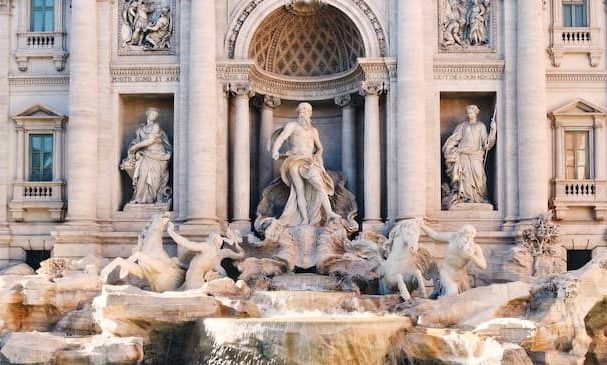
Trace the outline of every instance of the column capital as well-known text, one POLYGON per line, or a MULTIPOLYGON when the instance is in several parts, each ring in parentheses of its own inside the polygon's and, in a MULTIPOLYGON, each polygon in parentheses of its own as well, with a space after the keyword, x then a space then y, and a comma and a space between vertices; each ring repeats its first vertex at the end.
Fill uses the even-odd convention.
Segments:
POLYGON ((261 105, 262 108, 266 108, 273 109, 279 106, 282 102, 280 98, 276 96, 268 95, 264 95, 261 105))
POLYGON ((349 94, 345 94, 347 95, 343 95, 337 96, 334 100, 335 104, 342 108, 353 105, 353 100, 351 95, 349 94))
POLYGON ((386 86, 384 82, 380 81, 363 81, 361 84, 361 88, 359 92, 361 96, 374 95, 379 95, 386 91, 386 86))
POLYGON ((249 98, 255 95, 255 93, 252 88, 250 82, 241 82, 229 83, 229 91, 236 97, 245 97, 249 98))

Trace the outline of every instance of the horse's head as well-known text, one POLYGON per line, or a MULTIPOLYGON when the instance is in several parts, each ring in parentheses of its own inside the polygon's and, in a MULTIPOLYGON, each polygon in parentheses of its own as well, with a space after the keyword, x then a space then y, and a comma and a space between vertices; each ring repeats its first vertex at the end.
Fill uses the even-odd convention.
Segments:
POLYGON ((414 219, 406 220, 399 223, 397 225, 390 233, 390 237, 389 240, 393 241, 392 244, 393 249, 396 247, 408 248, 412 254, 416 254, 419 247, 418 243, 420 234, 419 222, 414 219))
POLYGON ((161 232, 163 232, 165 228, 168 224, 170 221, 170 214, 169 212, 166 212, 162 213, 153 215, 150 221, 146 227, 148 231, 161 232))

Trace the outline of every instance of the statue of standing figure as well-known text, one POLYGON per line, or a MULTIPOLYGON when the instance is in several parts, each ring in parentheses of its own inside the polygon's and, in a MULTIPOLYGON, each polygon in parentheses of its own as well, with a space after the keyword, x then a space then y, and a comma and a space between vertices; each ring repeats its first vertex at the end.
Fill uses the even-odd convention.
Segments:
POLYGON ((156 122, 159 113, 157 108, 148 108, 146 112, 146 121, 137 128, 134 138, 129 146, 127 156, 120 165, 121 169, 126 171, 131 178, 134 191, 130 204, 154 204, 161 207, 166 207, 170 204, 172 192, 168 186, 169 178, 169 163, 172 153, 172 147, 166 134, 156 122))
POLYGON ((494 146, 496 142, 496 127, 495 116, 492 120, 488 134, 485 124, 478 120, 480 109, 475 105, 468 105, 465 109, 468 119, 460 123, 443 145, 442 150, 446 165, 446 173, 451 183, 443 188, 443 206, 448 209, 459 203, 489 203, 487 193, 487 178, 485 169, 487 154, 494 146))
POLYGON ((285 226, 314 225, 321 223, 323 210, 325 220, 340 219, 339 215, 333 211, 328 197, 334 194, 334 183, 324 167, 323 160, 323 149, 318 132, 311 124, 312 106, 308 103, 300 103, 298 107, 298 119, 287 124, 273 133, 271 141, 271 151, 273 160, 284 159, 280 169, 281 178, 286 185, 290 187, 290 194, 282 214, 278 220, 285 226), (289 144, 289 149, 282 157, 278 151, 286 140, 289 144))

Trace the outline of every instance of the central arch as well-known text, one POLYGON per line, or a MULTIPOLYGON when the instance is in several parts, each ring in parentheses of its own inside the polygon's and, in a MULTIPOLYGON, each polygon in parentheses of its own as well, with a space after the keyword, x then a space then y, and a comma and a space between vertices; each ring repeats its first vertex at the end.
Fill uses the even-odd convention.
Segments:
MULTIPOLYGON (((287 4, 286 0, 251 0, 240 7, 236 12, 228 31, 225 43, 226 52, 229 58, 236 59, 248 59, 249 51, 256 31, 261 25, 273 12, 287 4)), ((376 9, 364 0, 322 0, 322 4, 338 9, 350 19, 360 33, 364 46, 366 58, 387 57, 388 47, 387 39, 382 22, 377 15, 376 9)))

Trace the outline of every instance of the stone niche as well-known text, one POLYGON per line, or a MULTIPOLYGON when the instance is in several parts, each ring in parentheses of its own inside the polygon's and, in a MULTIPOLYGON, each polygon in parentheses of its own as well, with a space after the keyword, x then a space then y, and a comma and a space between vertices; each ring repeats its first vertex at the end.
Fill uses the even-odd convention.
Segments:
MULTIPOLYGON (((128 149, 138 127, 146 121, 146 110, 149 108, 156 108, 159 112, 157 122, 167 135, 169 141, 174 148, 174 94, 122 94, 120 97, 120 125, 119 132, 120 140, 120 158, 115 167, 118 169, 121 160, 126 157, 128 149)), ((132 181, 125 171, 120 170, 120 199, 119 210, 123 210, 125 206, 132 198, 133 190, 132 181)), ((174 188, 173 179, 174 172, 173 170, 175 154, 174 152, 169 164, 169 186, 174 188)), ((173 197, 176 195, 173 190, 173 197)))
MULTIPOLYGON (((496 92, 441 92, 440 97, 440 153, 441 185, 445 184, 449 184, 449 179, 446 173, 446 165, 442 150, 443 145, 456 128, 459 123, 467 119, 465 110, 466 106, 472 104, 476 105, 480 108, 479 121, 485 124, 488 134, 490 129, 490 123, 495 109, 496 101, 496 92)), ((496 185, 497 171, 496 152, 500 137, 499 134, 499 126, 500 121, 497 115, 496 119, 498 126, 498 141, 495 146, 488 152, 485 169, 487 177, 487 192, 489 203, 493 205, 494 210, 498 210, 497 201, 497 190, 496 185)), ((443 205, 442 209, 447 210, 443 205)))
MULTIPOLYGON (((312 120, 314 127, 318 129, 324 149, 323 157, 325 166, 327 170, 342 172, 342 111, 332 100, 311 101, 313 108, 312 120)), ((363 151, 362 147, 363 141, 363 110, 362 105, 356 109, 356 124, 354 154, 355 165, 355 181, 347 181, 348 190, 360 192, 356 194, 358 206, 362 208, 362 193, 363 151)), ((252 123, 251 144, 251 161, 252 167, 251 174, 252 188, 251 193, 252 197, 251 206, 257 207, 261 193, 265 187, 259 185, 257 163, 261 149, 266 152, 267 146, 259 146, 259 113, 253 112, 252 117, 252 123)), ((297 106, 301 101, 282 100, 280 106, 275 107, 273 129, 275 131, 286 123, 297 119, 297 106)), ((275 178, 280 175, 280 161, 274 161, 272 174, 275 178)), ((288 144, 286 142, 283 151, 288 144)))

